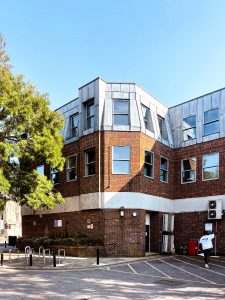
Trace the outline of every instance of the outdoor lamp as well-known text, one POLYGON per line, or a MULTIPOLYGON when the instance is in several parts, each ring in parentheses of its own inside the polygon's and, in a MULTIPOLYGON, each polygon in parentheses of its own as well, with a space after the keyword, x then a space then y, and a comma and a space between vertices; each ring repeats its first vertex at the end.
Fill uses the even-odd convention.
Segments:
POLYGON ((124 217, 124 213, 125 213, 124 207, 121 207, 120 210, 120 216, 123 217, 124 217))

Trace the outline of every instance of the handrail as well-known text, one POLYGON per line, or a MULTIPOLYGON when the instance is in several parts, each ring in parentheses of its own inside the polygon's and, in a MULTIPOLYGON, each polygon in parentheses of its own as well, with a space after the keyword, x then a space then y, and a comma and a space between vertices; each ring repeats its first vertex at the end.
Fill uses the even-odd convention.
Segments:
POLYGON ((63 250, 64 258, 65 260, 65 249, 59 249, 58 252, 58 260, 59 262, 58 263, 60 264, 60 257, 61 259, 60 252, 62 252, 63 250))

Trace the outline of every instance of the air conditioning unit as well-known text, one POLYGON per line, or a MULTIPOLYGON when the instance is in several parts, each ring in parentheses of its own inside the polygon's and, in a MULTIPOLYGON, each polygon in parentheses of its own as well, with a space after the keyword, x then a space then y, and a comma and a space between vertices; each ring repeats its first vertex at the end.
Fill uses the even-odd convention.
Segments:
POLYGON ((222 219, 222 200, 210 200, 208 203, 208 219, 211 220, 216 219, 214 220, 218 219, 222 219))
POLYGON ((163 214, 163 218, 162 231, 163 231, 166 232, 164 231, 168 232, 169 231, 168 227, 169 215, 167 214, 163 214))
POLYGON ((162 240, 162 253, 167 253, 168 251, 168 238, 169 240, 168 235, 163 235, 162 240))

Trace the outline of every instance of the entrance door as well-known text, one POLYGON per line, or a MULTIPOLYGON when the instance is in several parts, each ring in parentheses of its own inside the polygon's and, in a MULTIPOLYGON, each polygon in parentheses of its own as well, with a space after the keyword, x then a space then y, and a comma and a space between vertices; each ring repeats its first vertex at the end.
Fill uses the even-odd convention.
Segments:
POLYGON ((145 243, 145 252, 150 252, 150 214, 146 214, 146 227, 145 236, 146 234, 145 243))

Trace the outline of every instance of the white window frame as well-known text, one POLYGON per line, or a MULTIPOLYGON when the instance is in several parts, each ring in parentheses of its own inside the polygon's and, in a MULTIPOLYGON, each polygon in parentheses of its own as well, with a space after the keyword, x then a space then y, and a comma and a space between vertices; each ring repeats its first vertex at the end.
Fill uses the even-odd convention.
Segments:
POLYGON ((145 175, 145 171, 144 174, 144 176, 148 178, 154 179, 154 153, 153 152, 146 149, 144 151, 144 155, 146 151, 147 152, 148 152, 152 154, 152 164, 146 163, 145 160, 145 154, 144 157, 144 170, 145 168, 145 164, 147 164, 152 166, 152 176, 149 176, 145 175))
POLYGON ((74 155, 70 155, 72 156, 67 157, 66 162, 66 176, 67 182, 76 181, 78 177, 77 166, 78 161, 77 157, 78 155, 76 154, 74 155), (68 166, 69 159, 72 157, 76 157, 76 167, 70 168, 68 166), (68 171, 72 169, 75 168, 76 172, 76 178, 72 179, 69 179, 68 172, 68 171))
POLYGON ((91 148, 89 149, 88 149, 84 151, 85 153, 84 152, 85 156, 85 177, 94 176, 96 175, 96 152, 95 148, 91 148), (89 152, 91 151, 94 151, 95 153, 95 161, 89 162, 87 161, 88 153, 89 152), (93 174, 88 174, 88 165, 91 165, 89 164, 94 164, 95 166, 95 173, 93 174))
POLYGON ((159 128, 160 136, 160 138, 166 141, 168 140, 168 135, 167 130, 165 117, 160 116, 162 115, 157 114, 157 120, 159 128), (163 127, 161 131, 159 123, 159 118, 163 121, 162 123, 163 127))
MULTIPOLYGON (((88 107, 92 106, 93 104, 94 110, 96 109, 95 108, 94 99, 90 100, 85 103, 85 112, 86 120, 85 118, 86 124, 85 128, 88 129, 86 130, 94 128, 95 124, 94 124, 93 125, 93 127, 88 127, 88 122, 89 118, 91 120, 93 118, 94 120, 94 122, 95 123, 95 111, 94 111, 93 115, 88 116, 88 107)), ((90 120, 90 124, 91 124, 91 121, 90 120)))
POLYGON ((149 129, 149 120, 150 108, 145 105, 142 103, 141 104, 141 109, 144 122, 145 128, 148 129, 149 129), (146 109, 148 114, 147 119, 145 117, 143 113, 142 107, 143 108, 145 108, 146 109))
POLYGON ((131 171, 131 149, 130 145, 116 145, 112 146, 112 174, 115 175, 130 175, 131 171), (114 147, 119 147, 123 148, 121 147, 125 148, 123 147, 129 148, 129 160, 127 159, 123 159, 117 160, 119 159, 114 159, 114 147), (114 161, 129 161, 129 172, 127 173, 116 173, 114 170, 114 161))
POLYGON ((130 124, 130 99, 124 99, 117 98, 113 99, 113 125, 116 126, 129 126, 130 124), (128 113, 124 114, 125 113, 115 113, 114 108, 114 106, 115 102, 127 102, 128 104, 128 113), (114 121, 114 116, 119 116, 117 115, 126 116, 127 116, 128 120, 128 124, 115 124, 114 121))
POLYGON ((169 159, 163 156, 160 156, 160 173, 161 173, 161 158, 163 158, 167 160, 167 170, 164 171, 167 171, 167 181, 162 181, 161 178, 161 174, 160 175, 159 173, 160 181, 160 182, 164 183, 168 183, 169 181, 169 159))
POLYGON ((203 130, 204 136, 208 136, 213 134, 220 133, 220 124, 219 119, 220 111, 219 107, 214 107, 208 110, 203 112, 203 130), (210 112, 208 111, 216 110, 214 109, 218 109, 218 119, 206 123, 205 120, 205 113, 210 112), (216 122, 218 122, 219 126, 219 130, 216 132, 208 134, 205 134, 205 125, 211 124, 216 122))
POLYGON ((55 174, 59 173, 57 174, 61 173, 57 170, 53 168, 51 168, 50 171, 50 176, 51 182, 55 185, 59 184, 60 180, 59 178, 59 182, 55 183, 53 182, 52 177, 53 174, 55 174))
MULTIPOLYGON (((196 182, 197 174, 197 159, 196 157, 192 157, 190 158, 186 158, 181 160, 181 184, 187 184, 196 182), (196 163, 195 176, 195 180, 193 181, 183 182, 183 171, 184 173, 183 166, 183 161, 193 159, 195 158, 196 163)), ((190 170, 192 170, 191 168, 190 170)))
MULTIPOLYGON (((219 179, 220 165, 220 153, 218 152, 214 153, 212 153, 206 154, 202 156, 202 181, 218 180, 219 179), (205 156, 213 155, 214 154, 218 154, 218 177, 214 178, 204 179, 204 170, 205 168, 203 166, 203 161, 205 156)), ((216 166, 212 166, 210 167, 214 167, 216 166)), ((208 166, 207 168, 209 168, 208 166)))
POLYGON ((70 137, 68 138, 78 137, 79 135, 78 128, 79 122, 79 113, 76 113, 70 116, 70 120, 69 123, 70 121, 69 127, 70 125, 70 137), (76 116, 78 117, 78 122, 77 127, 72 127, 72 119, 75 115, 76 116), (76 135, 73 135, 72 133, 74 128, 75 130, 76 128, 76 135))

